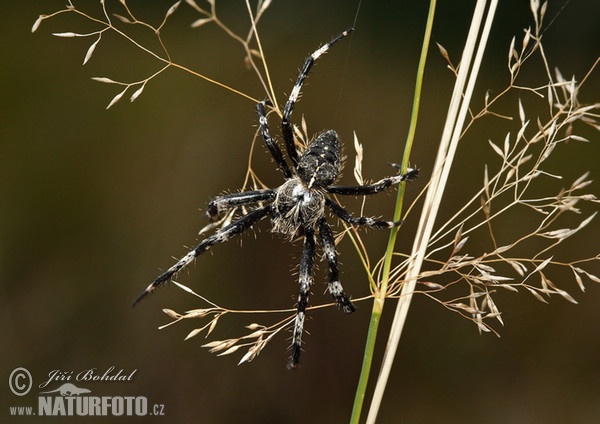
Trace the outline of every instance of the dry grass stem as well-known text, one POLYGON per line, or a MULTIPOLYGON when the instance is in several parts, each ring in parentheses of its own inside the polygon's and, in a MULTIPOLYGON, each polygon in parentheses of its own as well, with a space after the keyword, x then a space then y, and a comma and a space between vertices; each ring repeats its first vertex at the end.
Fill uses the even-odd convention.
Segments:
MULTIPOLYGON (((541 40, 544 7, 538 6, 534 0, 530 5, 538 14, 534 16, 534 29, 527 28, 520 43, 515 36, 510 43, 507 65, 510 77, 508 86, 492 99, 486 94, 482 111, 471 113, 471 118, 461 133, 462 138, 475 121, 487 117, 493 119, 502 116, 493 110, 493 106, 514 91, 522 92, 514 107, 515 115, 507 117, 518 124, 514 134, 507 132, 501 140, 488 140, 491 151, 495 153, 499 163, 483 166, 481 186, 459 210, 432 232, 423 260, 429 269, 420 271, 415 280, 423 285, 424 290, 420 291, 449 309, 474 321, 480 331, 494 331, 490 324, 490 320, 503 324, 501 314, 491 296, 500 288, 513 292, 522 288, 540 301, 547 302, 550 296, 558 295, 571 302, 577 303, 567 291, 556 286, 548 277, 553 268, 570 268, 581 291, 585 289, 583 277, 598 283, 598 277, 578 266, 598 261, 598 253, 587 258, 565 261, 556 260, 553 253, 557 247, 582 230, 596 217, 597 212, 585 212, 591 204, 600 203, 595 194, 584 191, 590 185, 589 172, 585 171, 566 188, 558 185, 553 195, 540 195, 539 183, 543 180, 557 180, 561 185, 564 178, 546 166, 556 149, 568 142, 588 142, 585 138, 574 133, 578 122, 600 130, 599 119, 600 103, 585 105, 580 103, 577 96, 583 83, 598 64, 598 60, 580 82, 573 78, 567 81, 557 68, 553 70, 545 54, 541 40), (528 60, 537 54, 542 60, 546 82, 534 87, 518 85, 517 78, 528 60), (506 228, 507 219, 534 211, 525 228, 500 236, 497 227, 506 228), (544 118, 540 116, 530 117, 521 98, 528 93, 548 108, 548 116, 544 118), (469 237, 474 236, 480 241, 486 234, 493 248, 490 252, 480 253, 469 251, 469 237), (461 297, 444 299, 441 295, 465 283, 469 294, 461 297), (561 226, 562 221, 570 221, 566 215, 584 215, 575 225, 561 226)), ((406 260, 393 270, 396 297, 408 279, 406 260)), ((448 52, 440 47, 442 55, 451 64, 448 52)), ((530 97, 527 104, 533 104, 530 97)))
MULTIPOLYGON (((99 29, 85 33, 63 32, 52 34, 62 38, 87 37, 94 39, 84 56, 83 64, 88 63, 93 57, 94 52, 106 33, 113 33, 160 63, 158 69, 143 78, 133 81, 123 81, 107 76, 91 77, 94 81, 118 87, 119 91, 108 104, 107 108, 111 108, 127 96, 133 101, 139 98, 152 80, 171 68, 182 70, 224 88, 256 103, 254 97, 205 75, 185 67, 173 61, 161 34, 168 28, 169 19, 183 6, 181 1, 175 2, 166 12, 158 24, 153 25, 138 18, 135 10, 124 0, 120 0, 121 10, 114 12, 101 0, 99 11, 96 15, 79 6, 73 0, 69 0, 65 8, 53 13, 39 16, 32 28, 35 33, 44 21, 65 14, 76 15, 99 29), (157 40, 158 51, 148 46, 146 39, 137 38, 130 29, 135 26, 146 29, 157 40)), ((245 1, 246 11, 249 17, 249 30, 244 34, 236 33, 219 17, 216 1, 199 2, 192 0, 185 0, 185 4, 201 16, 190 24, 191 28, 200 30, 207 25, 215 25, 243 48, 245 64, 255 73, 265 92, 255 97, 262 98, 266 94, 272 105, 267 112, 282 115, 272 85, 264 52, 258 33, 257 24, 271 4, 269 0, 259 0, 253 10, 249 1, 245 1)), ((175 323, 192 318, 206 320, 205 324, 191 331, 187 339, 202 333, 208 337, 223 317, 229 314, 264 313, 294 313, 292 309, 272 311, 242 311, 223 308, 196 293, 180 283, 174 282, 179 288, 209 304, 208 308, 194 309, 181 314, 170 309, 163 310, 173 321, 160 328, 165 328, 175 323)), ((290 316, 271 325, 258 327, 251 333, 239 338, 211 342, 203 346, 220 355, 230 354, 245 346, 249 349, 240 362, 250 362, 274 336, 290 325, 290 316)), ((345 236, 350 237, 366 270, 371 290, 377 289, 366 247, 357 229, 346 225, 345 230, 336 235, 336 244, 345 236)), ((252 164, 255 146, 261 142, 258 128, 251 143, 248 159, 246 176, 241 190, 267 188, 254 170, 252 164)), ((249 212, 243 207, 232 210, 216 222, 211 222, 200 230, 198 234, 205 234, 229 225, 236 215, 249 212)), ((302 115, 300 126, 294 126, 293 130, 300 147, 306 146, 311 138, 306 120, 302 115)), ((355 135, 356 157, 354 175, 360 183, 364 182, 362 176, 363 148, 355 135)), ((321 304, 311 308, 330 307, 334 304, 321 304)))
MULTIPOLYGON (((375 421, 413 294, 425 296, 452 312, 473 322, 479 332, 497 334, 504 324, 498 292, 527 293, 544 303, 557 296, 569 302, 577 303, 566 283, 557 284, 556 272, 566 271, 573 276, 573 285, 583 292, 589 282, 600 283, 600 277, 590 270, 600 262, 600 252, 591 252, 582 258, 566 258, 562 246, 587 229, 596 218, 599 200, 590 190, 591 178, 588 170, 580 169, 575 176, 567 175, 568 170, 556 165, 557 152, 591 140, 581 135, 583 125, 600 132, 600 102, 586 104, 579 99, 586 82, 600 62, 598 57, 584 76, 566 78, 549 60, 542 42, 547 2, 529 0, 533 24, 507 42, 506 61, 507 85, 486 90, 477 109, 471 102, 498 0, 478 0, 463 54, 458 62, 442 44, 436 45, 456 81, 430 182, 404 215, 421 206, 420 219, 411 253, 394 251, 391 271, 389 260, 373 258, 356 228, 347 225, 336 236, 336 244, 346 236, 353 244, 365 271, 365 292, 376 293, 388 281, 387 296, 399 299, 383 362, 367 422, 375 421), (464 187, 470 194, 442 223, 436 220, 451 173, 458 146, 476 122, 482 123, 491 121, 489 137, 484 142, 489 154, 483 162, 470 164, 480 174, 471 187, 464 187), (533 83, 523 83, 522 74, 532 66, 540 67, 532 74, 544 77, 533 83)), ((138 79, 123 81, 114 76, 98 76, 91 79, 116 89, 106 108, 111 108, 126 97, 133 102, 143 94, 154 79, 172 68, 184 71, 255 103, 266 96, 270 102, 267 113, 282 116, 276 94, 284 91, 274 89, 257 26, 271 4, 270 0, 258 0, 253 8, 247 0, 241 10, 248 18, 248 30, 243 33, 234 32, 221 18, 215 0, 200 1, 188 0, 175 2, 155 25, 144 22, 126 0, 120 0, 116 14, 101 0, 95 14, 69 0, 63 10, 39 16, 31 28, 37 32, 44 21, 63 15, 74 15, 94 28, 87 32, 55 32, 57 38, 88 38, 90 43, 81 60, 85 66, 110 33, 156 61, 156 68, 138 79), (198 17, 189 24, 194 32, 213 25, 241 46, 244 62, 260 82, 263 92, 252 95, 173 61, 161 34, 169 28, 170 19, 182 7, 189 7, 198 17), (152 42, 137 37, 133 27, 149 33, 152 42)), ((294 319, 295 309, 265 310, 241 310, 224 308, 179 283, 173 283, 184 292, 197 298, 207 306, 180 313, 168 308, 162 311, 172 320, 160 329, 191 319, 200 324, 188 333, 186 340, 202 334, 206 338, 215 334, 220 323, 230 314, 284 314, 269 324, 249 323, 240 337, 208 341, 202 346, 222 357, 243 351, 239 364, 253 361, 276 335, 287 332, 294 319)), ((242 190, 267 188, 252 166, 254 150, 262 150, 258 128, 249 150, 247 169, 242 190)), ((362 174, 365 149, 354 133, 355 157, 353 175, 358 184, 366 184, 362 174)), ((201 235, 228 226, 245 208, 239 208, 201 229, 201 235)), ((306 146, 311 137, 303 116, 299 126, 292 127, 298 144, 306 146)), ((334 304, 322 304, 309 309, 330 307, 334 304)), ((370 294, 354 302, 372 298, 370 294)))
MULTIPOLYGON (((110 13, 104 0, 100 1, 101 13, 96 16, 85 11, 72 0, 68 0, 65 8, 50 14, 41 14, 31 28, 32 32, 36 32, 44 21, 65 14, 74 14, 100 28, 86 33, 68 32, 53 33, 54 36, 66 38, 79 37, 90 37, 94 40, 84 55, 83 64, 88 63, 105 33, 112 32, 151 57, 161 64, 158 70, 146 77, 135 81, 123 82, 116 79, 105 77, 93 77, 94 81, 121 86, 122 90, 116 94, 108 104, 107 109, 113 106, 132 90, 130 101, 137 99, 142 93, 147 84, 170 68, 177 68, 243 97, 255 103, 257 99, 241 91, 199 72, 195 71, 173 61, 161 34, 162 30, 167 26, 168 20, 179 8, 181 0, 176 2, 165 12, 164 16, 158 25, 153 25, 137 18, 134 10, 130 8, 126 0, 120 0, 121 13, 110 13), (127 28, 133 26, 142 27, 154 36, 160 48, 156 51, 134 36, 127 28)), ((230 37, 240 43, 245 53, 245 62, 254 71, 265 90, 276 104, 268 76, 268 70, 261 54, 261 50, 259 43, 255 49, 252 44, 257 42, 256 31, 256 25, 270 4, 270 1, 259 1, 254 14, 246 1, 251 24, 248 34, 241 36, 233 31, 219 19, 215 1, 209 1, 210 9, 201 8, 194 0, 185 0, 186 4, 204 17, 191 23, 191 28, 198 28, 211 23, 216 25, 230 37), (260 70, 254 59, 259 58, 263 63, 264 72, 260 70)))
MULTIPOLYGON (((173 281, 178 288, 198 298, 209 306, 205 308, 197 308, 180 313, 170 309, 163 309, 163 311, 172 321, 159 327, 160 330, 185 320, 205 320, 204 324, 191 330, 185 338, 185 341, 203 333, 206 339, 216 328, 221 319, 229 314, 247 315, 286 314, 285 318, 279 320, 269 325, 254 323, 249 324, 245 328, 251 331, 249 333, 238 337, 212 341, 201 345, 208 348, 210 353, 215 353, 219 356, 224 356, 234 353, 240 349, 247 349, 237 365, 252 361, 275 336, 281 333, 287 333, 294 321, 296 309, 292 308, 273 310, 263 310, 257 309, 247 310, 231 309, 219 306, 183 284, 173 281)), ((307 310, 335 307, 335 303, 329 303, 308 307, 307 310)), ((356 303, 367 300, 370 296, 352 300, 356 303)))
MULTIPOLYGON (((486 93, 483 109, 476 113, 469 111, 470 119, 463 127, 456 125, 461 139, 476 120, 505 118, 518 124, 513 133, 508 131, 500 140, 488 140, 491 151, 496 155, 497 163, 482 166, 482 187, 449 219, 432 231, 430 237, 416 237, 427 241, 415 251, 421 252, 424 269, 410 265, 418 253, 399 264, 393 271, 395 289, 390 292, 400 297, 400 305, 407 304, 412 293, 422 293, 452 311, 473 321, 480 332, 496 332, 491 323, 504 324, 500 311, 494 300, 494 295, 500 288, 514 293, 524 290, 543 302, 548 302, 551 296, 557 295, 572 303, 577 303, 574 297, 553 282, 550 276, 560 268, 571 269, 579 289, 585 290, 584 278, 594 282, 600 281, 597 276, 581 267, 598 261, 599 253, 592 253, 587 259, 559 260, 555 257, 556 248, 590 224, 598 212, 584 212, 599 201, 594 194, 585 191, 591 182, 587 170, 566 187, 562 187, 564 179, 549 163, 553 154, 568 142, 588 142, 585 138, 574 133, 579 122, 599 130, 599 103, 584 105, 577 98, 582 86, 598 63, 598 59, 581 81, 565 79, 557 68, 553 71, 544 51, 541 37, 545 7, 532 0, 535 27, 525 29, 522 41, 512 38, 508 52, 509 85, 493 98, 486 93), (542 60, 546 81, 534 88, 517 84, 518 78, 527 61, 536 55, 542 60), (494 111, 493 106, 513 92, 521 93, 514 106, 515 116, 506 116, 494 111), (536 100, 548 109, 548 116, 530 116, 521 98, 530 94, 527 105, 536 100), (486 235, 493 249, 489 252, 477 252, 470 249, 470 236, 482 241, 486 235), (526 226, 516 226, 507 234, 506 225, 513 218, 525 214, 529 217, 526 226), (542 180, 559 182, 554 194, 540 195, 542 180), (583 215, 575 225, 565 226, 561 222, 573 222, 573 215, 583 215), (453 296, 462 290, 467 292, 463 295, 453 296), (416 283, 422 286, 422 290, 416 291, 416 283)), ((432 181, 443 189, 444 183, 436 183, 438 165, 449 169, 450 154, 443 148, 439 148, 442 153, 434 170, 432 181)), ((441 53, 460 82, 461 69, 468 61, 463 57, 457 73, 446 50, 439 45, 441 53)), ((426 198, 424 209, 424 222, 432 224, 435 214, 429 213, 430 202, 439 202, 441 197, 426 198)), ((460 97, 467 106, 469 99, 466 95, 460 97)))

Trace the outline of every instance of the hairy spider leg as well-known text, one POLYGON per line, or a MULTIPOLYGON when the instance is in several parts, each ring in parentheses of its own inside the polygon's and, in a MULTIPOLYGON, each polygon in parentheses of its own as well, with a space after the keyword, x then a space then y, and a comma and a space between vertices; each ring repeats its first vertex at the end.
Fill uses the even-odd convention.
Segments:
POLYGON ((329 269, 328 276, 328 290, 335 301, 338 307, 342 309, 345 313, 352 313, 356 309, 350 298, 344 291, 339 279, 339 264, 337 250, 336 250, 334 237, 330 226, 325 218, 321 218, 318 223, 319 233, 325 256, 327 260, 329 269))
POLYGON ((206 214, 213 221, 217 221, 222 213, 230 209, 237 207, 260 202, 274 200, 276 196, 276 191, 268 188, 237 193, 233 193, 215 197, 208 203, 206 214))
POLYGON ((380 220, 370 217, 356 217, 349 213, 341 206, 335 202, 327 198, 325 201, 326 206, 336 215, 341 219, 346 222, 352 225, 366 225, 371 227, 384 228, 391 228, 401 223, 399 222, 380 220))
POLYGON ((154 280, 135 300, 132 306, 136 306, 140 301, 148 296, 158 287, 164 283, 171 280, 175 275, 188 265, 197 257, 208 250, 214 245, 226 242, 236 235, 241 233, 265 217, 273 214, 273 207, 270 205, 252 211, 233 222, 202 241, 192 250, 183 257, 174 265, 154 280))
POLYGON ((298 153, 295 147, 293 132, 291 121, 291 117, 295 104, 299 99, 302 86, 309 73, 309 72, 315 61, 329 50, 336 42, 345 37, 352 32, 355 28, 349 28, 315 51, 306 59, 301 69, 284 108, 282 119, 282 132, 287 152, 294 168, 297 166, 299 157, 298 153))
POLYGON ((410 181, 418 176, 419 170, 417 169, 409 168, 405 174, 384 178, 379 181, 372 184, 359 186, 331 186, 326 188, 326 191, 332 194, 347 195, 368 195, 375 194, 403 181, 410 181))
POLYGON ((300 361, 302 338, 310 288, 313 283, 313 278, 315 249, 315 242, 314 229, 307 226, 304 230, 304 241, 302 254, 299 269, 299 290, 298 301, 295 308, 297 308, 292 337, 291 356, 288 363, 288 369, 295 368, 300 361))
POLYGON ((261 100, 256 107, 259 120, 259 126, 262 137, 273 158, 286 179, 292 178, 292 173, 280 149, 273 138, 271 137, 265 109, 266 102, 261 100))

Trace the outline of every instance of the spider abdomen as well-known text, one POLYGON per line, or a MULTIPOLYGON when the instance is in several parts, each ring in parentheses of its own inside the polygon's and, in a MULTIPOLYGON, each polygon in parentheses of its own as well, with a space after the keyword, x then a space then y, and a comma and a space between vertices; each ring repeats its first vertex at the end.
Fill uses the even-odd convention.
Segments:
POLYGON ((306 149, 299 158, 296 171, 300 179, 305 183, 308 188, 324 188, 334 183, 337 179, 341 171, 341 149, 340 140, 336 132, 332 130, 328 130, 321 133, 313 139, 306 149))
POLYGON ((313 188, 309 188, 300 178, 296 177, 288 180, 281 186, 277 190, 276 196, 274 204, 275 212, 272 220, 273 224, 273 232, 276 232, 293 237, 298 236, 301 228, 309 227, 314 228, 319 218, 323 216, 325 205, 325 193, 321 190, 313 188))

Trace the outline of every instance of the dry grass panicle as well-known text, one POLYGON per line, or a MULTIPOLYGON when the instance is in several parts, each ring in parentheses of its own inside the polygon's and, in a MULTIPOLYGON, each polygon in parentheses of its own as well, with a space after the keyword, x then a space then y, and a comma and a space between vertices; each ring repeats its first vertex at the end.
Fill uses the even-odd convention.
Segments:
MULTIPOLYGON (((600 252, 590 252, 587 257, 562 259, 556 253, 556 248, 587 227, 596 216, 599 200, 589 190, 590 178, 588 170, 581 170, 579 177, 567 182, 549 162, 560 149, 569 147, 568 143, 589 142, 577 133, 583 124, 600 131, 600 103, 583 104, 579 98, 587 80, 596 69, 600 59, 581 77, 565 78, 547 57, 542 41, 547 3, 531 0, 532 27, 524 29, 521 37, 515 37, 508 43, 506 66, 509 83, 492 97, 487 91, 481 110, 473 111, 467 101, 464 112, 465 122, 454 128, 456 143, 466 137, 475 122, 490 122, 490 135, 487 144, 495 160, 479 164, 482 179, 470 189, 472 196, 448 219, 432 231, 422 247, 423 270, 414 268, 416 253, 394 252, 395 263, 388 276, 382 276, 384 259, 372 260, 358 231, 349 226, 337 236, 336 242, 347 236, 353 244, 364 268, 369 292, 378 292, 383 280, 389 277, 388 297, 406 296, 407 282, 415 282, 418 289, 411 292, 427 296, 452 311, 473 321, 481 332, 497 332, 497 324, 503 325, 502 313, 494 297, 500 289, 515 293, 528 292, 543 303, 556 295, 572 303, 577 300, 552 276, 557 269, 567 269, 582 292, 589 281, 600 282, 600 278, 588 269, 600 260, 600 252), (520 74, 535 62, 542 65, 536 74, 544 76, 535 86, 520 84, 520 74), (514 231, 501 230, 504 221, 518 215, 528 215, 527 225, 514 226, 514 231), (518 92, 511 108, 512 114, 501 113, 496 106, 518 92), (483 253, 470 243, 474 238, 485 238, 492 248, 483 253), (495 131, 499 119, 511 127, 502 135, 495 131), (537 188, 542 181, 554 183, 551 193, 537 188), (535 102, 548 112, 540 115, 533 111, 535 102)), ((256 25, 272 3, 268 0, 258 1, 253 9, 247 0, 243 10, 248 16, 248 31, 242 34, 234 32, 221 20, 215 0, 204 2, 189 0, 176 2, 167 10, 158 24, 150 24, 139 19, 125 0, 120 0, 120 10, 113 11, 101 0, 98 16, 84 11, 74 1, 69 0, 64 9, 40 16, 31 29, 36 32, 43 22, 63 14, 74 14, 95 29, 88 32, 57 32, 54 36, 66 38, 87 37, 92 41, 83 56, 84 65, 89 62, 107 33, 115 35, 155 60, 158 66, 145 77, 135 81, 121 81, 115 76, 92 77, 95 81, 117 87, 119 91, 108 104, 108 109, 127 96, 132 102, 143 94, 153 79, 171 69, 183 71, 236 94, 255 103, 266 96, 272 106, 268 113, 282 114, 275 94, 284 92, 273 88, 256 25), (168 27, 170 18, 186 5, 199 15, 190 25, 196 31, 213 24, 242 47, 246 65, 253 70, 264 91, 256 97, 173 61, 161 34, 168 27), (150 47, 135 37, 130 30, 134 25, 151 33, 159 47, 150 47)), ((189 332, 187 339, 203 333, 207 338, 228 314, 285 314, 284 318, 267 325, 253 322, 246 326, 246 335, 208 342, 202 346, 221 356, 245 350, 239 363, 252 361, 276 335, 286 332, 293 320, 293 309, 241 311, 222 307, 176 282, 179 288, 209 305, 182 313, 167 309, 163 310, 172 321, 160 328, 191 319, 202 320, 203 324, 189 332)), ((440 53, 465 90, 456 93, 459 99, 473 92, 462 67, 468 66, 462 59, 457 67, 445 48, 438 43, 440 53)), ((252 153, 259 137, 257 132, 250 147, 244 189, 266 187, 252 168, 252 153)), ((354 147, 356 153, 353 174, 358 184, 363 184, 362 165, 364 150, 355 134, 354 147)), ((199 232, 204 233, 228 225, 239 211, 233 210, 217 222, 211 223, 199 232)), ((300 144, 309 140, 306 121, 302 119, 300 127, 293 128, 300 144)), ((445 165, 451 164, 453 152, 444 146, 439 163, 445 165)), ((431 171, 436 179, 442 171, 441 165, 431 171)), ((431 212, 431 205, 425 199, 424 214, 431 212)), ((486 46, 475 57, 479 64, 486 46)), ((439 189, 442 194, 446 184, 442 181, 439 189)), ((413 204, 408 211, 418 212, 413 204)), ((441 194, 434 201, 441 202, 441 194)), ((373 297, 368 295, 358 301, 373 297)))

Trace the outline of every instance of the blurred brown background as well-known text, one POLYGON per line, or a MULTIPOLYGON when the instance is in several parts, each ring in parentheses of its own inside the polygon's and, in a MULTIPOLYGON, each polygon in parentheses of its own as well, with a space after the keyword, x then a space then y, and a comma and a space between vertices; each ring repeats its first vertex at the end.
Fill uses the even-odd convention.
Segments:
MULTIPOLYGON (((91 39, 56 39, 50 32, 89 31, 92 26, 71 14, 44 23, 33 36, 29 29, 39 14, 62 9, 64 1, 2 2, 0 152, 0 309, 3 328, 1 422, 40 422, 42 418, 9 417, 8 406, 36 404, 37 387, 52 370, 137 369, 134 381, 125 383, 80 383, 97 395, 148 396, 149 402, 165 404, 165 417, 153 421, 222 423, 305 422, 346 422, 350 415, 371 306, 364 301, 356 314, 347 317, 332 308, 311 312, 302 365, 297 373, 285 370, 287 335, 275 338, 254 362, 236 367, 240 354, 217 358, 200 347, 205 339, 182 340, 196 323, 186 322, 158 332, 157 327, 170 321, 161 311, 165 306, 180 311, 200 306, 198 300, 171 286, 133 310, 130 302, 160 272, 197 240, 195 234, 206 223, 202 212, 211 196, 241 187, 256 121, 253 103, 177 70, 169 70, 151 82, 134 104, 124 99, 106 112, 105 108, 118 89, 89 80, 94 75, 129 81, 144 78, 160 66, 111 34, 104 37, 88 65, 80 66, 91 39), (34 379, 34 391, 21 399, 9 392, 6 382, 12 369, 20 366, 28 368, 34 379)), ((555 296, 547 306, 525 293, 498 297, 505 324, 500 337, 478 334, 474 325, 421 296, 415 297, 380 415, 380 422, 429 423, 594 423, 600 421, 600 287, 590 281, 582 294, 568 272, 552 278, 578 300, 577 306, 555 296)), ((427 7, 406 2, 363 2, 354 35, 321 60, 310 78, 294 117, 306 115, 310 133, 334 127, 345 141, 349 158, 343 182, 352 184, 352 131, 356 131, 365 148, 364 177, 376 179, 392 172, 384 163, 400 160, 410 112, 415 73, 427 7)), ((272 237, 264 222, 255 233, 218 247, 179 279, 218 304, 239 309, 291 307, 297 290, 294 274, 301 247, 272 237)), ((355 2, 275 1, 258 26, 280 103, 284 101, 303 59, 313 49, 354 22, 355 2)), ((259 98, 265 97, 253 73, 244 68, 242 48, 215 28, 189 29, 189 24, 200 17, 183 3, 162 33, 174 60, 259 98)), ((595 0, 574 0, 558 13, 564 2, 551 2, 547 20, 557 17, 544 37, 548 56, 567 78, 581 78, 598 55, 600 5, 595 0)), ((417 140, 412 161, 421 167, 423 177, 408 189, 418 193, 427 180, 454 80, 434 47, 428 62, 417 140)), ((528 2, 501 2, 475 100, 480 107, 486 89, 501 90, 508 80, 505 62, 510 39, 531 23, 528 2)), ((500 123, 496 134, 480 125, 464 139, 444 208, 451 212, 482 183, 483 157, 493 158, 486 139, 503 140, 507 125, 500 123)), ((433 39, 444 45, 457 63, 474 2, 440 2, 433 39)), ((549 165, 566 177, 565 186, 588 169, 598 181, 599 135, 579 126, 592 143, 567 145, 549 165)), ((348 239, 340 245, 343 285, 355 298, 366 294, 365 278, 348 239)), ((561 250, 569 259, 597 254, 598 219, 561 250)), ((211 340, 239 336, 250 321, 269 322, 272 317, 232 317, 219 324, 211 340)), ((267 184, 274 187, 282 180, 261 145, 254 156, 254 167, 267 184)), ((151 22, 158 23, 171 2, 130 2, 132 9, 151 22)), ((244 5, 219 5, 224 20, 239 31, 248 27, 244 5)), ((381 195, 366 202, 368 213, 392 216, 394 195, 381 195)), ((370 230, 365 237, 374 259, 384 250, 387 234, 370 230)), ((600 79, 597 71, 580 95, 582 103, 599 101, 600 79)), ((379 360, 395 302, 389 301, 382 322, 379 360)), ((323 303, 324 268, 320 266, 312 302, 323 303)), ((401 248, 410 247, 410 223, 402 232, 401 248)), ((122 13, 118 2, 109 2, 110 11, 122 13)), ((599 194, 597 181, 588 191, 599 194)), ((598 263, 587 270, 600 274, 598 263)))

